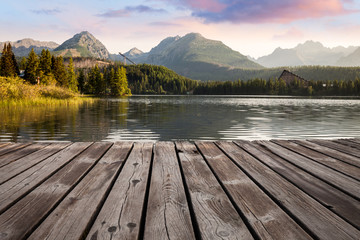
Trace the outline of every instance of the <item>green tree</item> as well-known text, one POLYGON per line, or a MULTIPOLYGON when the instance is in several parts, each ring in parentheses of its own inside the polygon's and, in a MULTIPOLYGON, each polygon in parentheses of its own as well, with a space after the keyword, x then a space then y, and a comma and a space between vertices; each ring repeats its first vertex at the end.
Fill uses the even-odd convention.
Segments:
POLYGON ((24 78, 29 82, 33 84, 37 84, 39 79, 38 78, 38 70, 39 62, 38 57, 32 48, 28 56, 25 72, 25 74, 24 78))
POLYGON ((67 73, 64 65, 63 58, 62 56, 59 56, 55 58, 54 66, 53 69, 53 73, 58 85, 62 86, 67 87, 68 85, 67 73))
POLYGON ((75 74, 73 60, 70 56, 69 64, 67 68, 67 76, 68 88, 73 91, 76 92, 78 92, 78 82, 75 74))
POLYGON ((3 48, 0 60, 0 76, 5 76, 6 74, 6 68, 5 61, 6 57, 5 57, 7 54, 7 44, 5 43, 3 48))
POLYGON ((88 75, 88 80, 89 78, 87 89, 88 93, 100 95, 102 92, 103 78, 103 74, 102 74, 98 65, 96 65, 96 66, 92 68, 88 75))
POLYGON ((111 94, 115 96, 131 95, 131 92, 129 88, 128 87, 128 83, 126 73, 126 69, 123 67, 118 67, 115 73, 113 69, 111 70, 110 75, 112 76, 110 84, 111 94))
POLYGON ((82 70, 81 68, 79 71, 78 79, 77 77, 78 84, 78 88, 81 93, 85 92, 85 86, 86 78, 84 72, 83 68, 82 70))
POLYGON ((43 74, 49 76, 51 76, 50 75, 52 71, 51 66, 52 64, 51 59, 52 57, 49 50, 42 49, 40 57, 40 62, 39 67, 42 72, 43 70, 43 74))
POLYGON ((314 92, 312 86, 308 86, 307 90, 307 94, 310 96, 314 94, 312 93, 314 92))
POLYGON ((0 74, 3 76, 7 76, 7 77, 11 76, 15 76, 19 75, 19 70, 14 53, 12 52, 12 48, 10 43, 8 44, 5 43, 4 46, 0 60, 0 74))
POLYGON ((22 57, 20 63, 20 68, 21 70, 25 70, 26 69, 27 59, 24 57, 22 57))

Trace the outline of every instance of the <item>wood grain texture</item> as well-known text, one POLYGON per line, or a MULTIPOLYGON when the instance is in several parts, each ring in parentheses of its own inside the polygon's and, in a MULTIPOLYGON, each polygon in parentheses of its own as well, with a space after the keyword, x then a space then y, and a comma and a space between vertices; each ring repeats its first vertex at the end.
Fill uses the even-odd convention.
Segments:
MULTIPOLYGON (((306 140, 280 141, 257 142, 248 141, 226 142, 183 142, 177 143, 169 142, 145 143, 120 142, 116 143, 43 143, 48 145, 34 151, 37 144, 0 143, 0 160, 9 156, 13 159, 0 168, 0 239, 89 239, 242 239, 309 239, 358 239, 360 235, 360 200, 342 189, 348 178, 352 179, 347 187, 356 189, 359 185, 358 158, 354 156, 306 140)), ((327 142, 357 151, 360 139, 340 139, 327 142)))
POLYGON ((191 200, 195 215, 200 231, 202 239, 251 239, 253 238, 246 226, 217 180, 198 151, 194 144, 187 142, 177 142, 176 144, 181 164, 190 194, 191 200))
POLYGON ((350 140, 351 139, 337 139, 339 140, 334 140, 335 143, 337 143, 347 146, 352 147, 360 151, 360 144, 350 140))
POLYGON ((10 205, 29 192, 38 185, 44 181, 54 173, 66 164, 92 144, 90 143, 75 143, 55 154, 36 165, 28 169, 15 177, 4 183, 0 185, 0 214, 10 205))
POLYGON ((40 143, 38 144, 32 144, 25 147, 16 151, 0 156, 0 168, 1 168, 17 160, 43 148, 49 144, 40 143))
POLYGON ((195 237, 191 221, 189 209, 185 193, 181 175, 176 155, 174 143, 168 142, 157 142, 154 148, 154 156, 152 173, 147 211, 145 225, 144 239, 152 239, 156 240, 161 239, 195 239, 195 237))
POLYGON ((241 149, 233 143, 223 142, 218 142, 218 146, 226 152, 238 165, 270 194, 286 211, 290 213, 314 235, 320 239, 357 239, 360 233, 356 228, 349 224, 332 212, 327 209, 315 200, 277 174, 272 170, 241 149))
POLYGON ((360 138, 354 138, 350 139, 347 139, 347 140, 355 143, 360 144, 360 138))
POLYGON ((3 146, 4 147, 11 144, 10 142, 0 142, 0 150, 3 146))
POLYGON ((275 154, 283 158, 301 168, 321 179, 326 182, 335 186, 344 191, 350 195, 360 199, 360 185, 358 181, 343 174, 339 172, 311 160, 277 145, 271 142, 263 141, 255 141, 259 144, 275 154))
POLYGON ((295 143, 284 140, 274 140, 271 142, 273 142, 279 145, 306 157, 331 168, 347 175, 358 180, 360 180, 360 168, 357 167, 339 160, 320 153, 309 149, 295 143))
POLYGON ((239 168, 213 143, 209 142, 196 142, 196 144, 213 170, 226 189, 232 197, 234 201, 246 218, 254 230, 261 239, 312 239, 301 227, 278 206, 239 168))
POLYGON ((340 144, 330 141, 316 139, 312 140, 307 140, 309 141, 317 144, 320 145, 342 152, 346 154, 351 155, 355 157, 359 158, 359 162, 360 160, 360 151, 354 148, 340 144))
POLYGON ((70 143, 55 143, 49 145, 44 148, 30 154, 12 163, 5 166, 1 169, 2 174, 0 176, 0 184, 1 184, 13 177, 44 160, 59 151, 70 145, 70 143))
POLYGON ((20 149, 30 145, 32 143, 11 143, 7 145, 0 149, 0 156, 1 156, 8 153, 19 150, 20 149))
MULTIPOLYGON (((60 239, 80 239, 84 238, 88 227, 95 215, 101 207, 104 199, 113 181, 125 159, 131 147, 132 143, 127 142, 125 143, 117 143, 106 152, 104 156, 102 156, 104 151, 98 151, 90 155, 90 157, 96 159, 101 158, 91 170, 83 179, 65 198, 59 205, 30 236, 28 240, 47 239, 51 239, 55 240, 60 239)), ((107 144, 108 147, 110 143, 101 143, 102 145, 107 144)), ((106 146, 103 150, 107 150, 106 146)))
POLYGON ((294 142, 305 147, 309 148, 337 159, 344 162, 351 164, 355 166, 360 167, 360 159, 356 157, 343 153, 327 147, 316 144, 312 142, 306 141, 293 140, 293 142, 294 142))
POLYGON ((152 154, 153 143, 135 143, 133 148, 123 168, 101 210, 88 234, 86 239, 92 240, 99 239, 105 240, 108 239, 138 239, 145 197, 145 195, 152 154))
MULTIPOLYGON (((13 206, 0 216, 0 235, 7 236, 0 239, 22 239, 29 235, 35 227, 68 192, 87 172, 97 161, 106 150, 110 147, 110 143, 95 143, 76 158, 55 174, 48 179, 43 183, 32 191, 13 206)), ((43 239, 40 237, 36 239, 43 239)))
POLYGON ((238 141, 237 144, 252 155, 268 166, 273 170, 298 187, 303 191, 317 200, 324 206, 345 219, 358 229, 360 229, 360 202, 317 178, 286 161, 256 144, 243 141, 238 141))

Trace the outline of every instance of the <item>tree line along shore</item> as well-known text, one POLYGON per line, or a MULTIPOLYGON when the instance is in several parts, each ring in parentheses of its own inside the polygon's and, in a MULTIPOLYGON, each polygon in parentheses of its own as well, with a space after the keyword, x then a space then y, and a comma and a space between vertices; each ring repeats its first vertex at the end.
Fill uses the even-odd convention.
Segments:
POLYGON ((197 81, 179 75, 166 67, 146 64, 126 65, 120 62, 107 62, 102 65, 75 67, 72 57, 65 59, 61 56, 53 56, 49 50, 43 50, 39 56, 32 50, 27 57, 17 60, 13 52, 10 44, 5 44, 0 61, 0 99, 26 99, 41 98, 64 99, 74 98, 80 94, 89 94, 99 96, 129 96, 133 94, 180 94, 237 95, 249 95, 253 94, 314 96, 360 96, 360 79, 358 75, 352 80, 346 80, 308 81, 305 86, 300 80, 289 83, 275 77, 266 79, 258 78, 245 81, 241 80, 233 81, 197 81))

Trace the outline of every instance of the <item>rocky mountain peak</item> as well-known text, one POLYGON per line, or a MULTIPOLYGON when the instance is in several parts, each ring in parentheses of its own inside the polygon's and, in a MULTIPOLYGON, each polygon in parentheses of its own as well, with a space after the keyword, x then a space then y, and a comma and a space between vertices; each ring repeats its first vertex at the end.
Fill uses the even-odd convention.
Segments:
POLYGON ((73 56, 89 57, 93 57, 105 59, 109 58, 109 53, 105 46, 97 39, 93 35, 87 31, 82 31, 66 41, 57 48, 55 50, 61 55, 71 54, 73 56))

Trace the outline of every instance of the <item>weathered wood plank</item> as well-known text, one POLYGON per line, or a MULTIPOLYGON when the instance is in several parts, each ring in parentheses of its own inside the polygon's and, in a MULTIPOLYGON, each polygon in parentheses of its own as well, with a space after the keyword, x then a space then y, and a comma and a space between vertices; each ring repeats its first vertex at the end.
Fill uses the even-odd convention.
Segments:
POLYGON ((199 149, 228 192, 231 196, 238 207, 244 215, 251 226, 261 239, 276 239, 280 240, 301 239, 313 239, 300 227, 278 206, 239 168, 213 143, 207 142, 196 142, 199 149))
POLYGON ((319 239, 357 239, 360 233, 356 228, 349 224, 332 212, 327 209, 314 199, 309 196, 287 181, 279 175, 243 150, 236 146, 235 144, 226 142, 219 142, 218 145, 222 149, 249 175, 269 193, 282 207, 284 209, 291 214, 319 239))
POLYGON ((190 195, 193 208, 202 239, 220 239, 224 238, 229 239, 254 239, 243 221, 219 183, 194 145, 188 142, 177 142, 176 147, 179 155, 181 166, 183 170, 186 182, 190 195))
POLYGON ((319 201, 321 203, 327 208, 341 216, 357 228, 360 229, 360 203, 358 201, 328 184, 295 166, 263 148, 259 145, 243 141, 238 141, 237 144, 279 174, 308 194, 319 201))
POLYGON ((314 139, 310 140, 307 141, 309 141, 317 144, 320 145, 342 152, 346 154, 351 155, 355 157, 359 158, 359 162, 360 160, 360 151, 351 147, 343 145, 330 141, 314 139))
POLYGON ((349 139, 337 139, 339 140, 334 140, 335 143, 337 143, 350 147, 354 148, 358 150, 360 150, 360 144, 352 141, 349 139))
POLYGON ((10 142, 0 142, 0 148, 4 147, 11 144, 10 142))
POLYGON ((1 184, 29 168, 44 160, 59 151, 70 145, 70 143, 55 143, 49 145, 44 148, 30 154, 22 158, 5 166, 1 169, 2 174, 0 176, 0 184, 1 184))
MULTIPOLYGON (((106 196, 130 149, 133 144, 128 142, 124 143, 117 143, 107 151, 105 155, 101 157, 106 147, 90 155, 90 158, 96 159, 101 158, 91 170, 65 198, 57 207, 28 238, 29 240, 46 239, 81 239, 85 237, 87 229, 95 216, 101 207, 106 196)), ((108 143, 101 143, 102 145, 108 143)))
POLYGON ((7 208, 15 201, 16 201, 35 187, 44 181, 56 171, 62 167, 91 145, 91 143, 79 143, 81 142, 73 144, 54 155, 48 158, 36 165, 32 167, 6 182, 0 185, 0 214, 7 208))
POLYGON ((360 167, 360 159, 359 159, 355 157, 332 149, 327 147, 321 146, 317 144, 308 141, 304 141, 295 140, 291 141, 294 142, 305 147, 306 147, 327 155, 333 158, 335 158, 341 161, 351 164, 355 166, 360 167))
POLYGON ((89 233, 86 238, 90 240, 99 239, 138 239, 145 197, 145 195, 152 154, 153 143, 135 143, 134 147, 129 156, 100 212, 89 233))
POLYGON ((11 143, 7 145, 0 149, 0 156, 1 156, 8 153, 15 151, 30 145, 32 143, 11 143))
MULTIPOLYGON (((5 236, 1 239, 22 239, 28 236, 35 227, 68 192, 87 172, 97 161, 110 146, 112 143, 94 143, 94 144, 59 171, 48 179, 43 183, 32 191, 13 206, 0 216, 0 236, 5 236)), ((41 236, 36 239, 46 239, 41 236)), ((41 228, 45 225, 41 224, 41 228)))
POLYGON ((360 138, 353 138, 351 139, 347 139, 350 141, 360 144, 360 138))
POLYGON ((359 200, 360 198, 360 185, 358 181, 323 165, 318 163, 311 160, 277 145, 271 142, 261 141, 255 141, 259 144, 275 154, 303 169, 308 172, 317 177, 338 188, 359 200))
POLYGON ((360 169, 357 167, 341 161, 337 159, 332 158, 328 156, 315 151, 309 149, 295 143, 289 141, 283 140, 273 140, 271 141, 281 146, 297 153, 315 161, 345 174, 349 176, 358 180, 360 180, 360 169))
POLYGON ((191 218, 182 180, 180 169, 179 167, 174 144, 170 142, 157 142, 154 148, 154 155, 152 173, 145 225, 144 239, 152 239, 156 240, 161 239, 195 239, 191 218))
POLYGON ((45 147, 46 146, 50 144, 46 144, 40 143, 38 144, 32 144, 25 147, 16 151, 0 156, 0 168, 1 168, 16 160, 26 156, 45 147))

